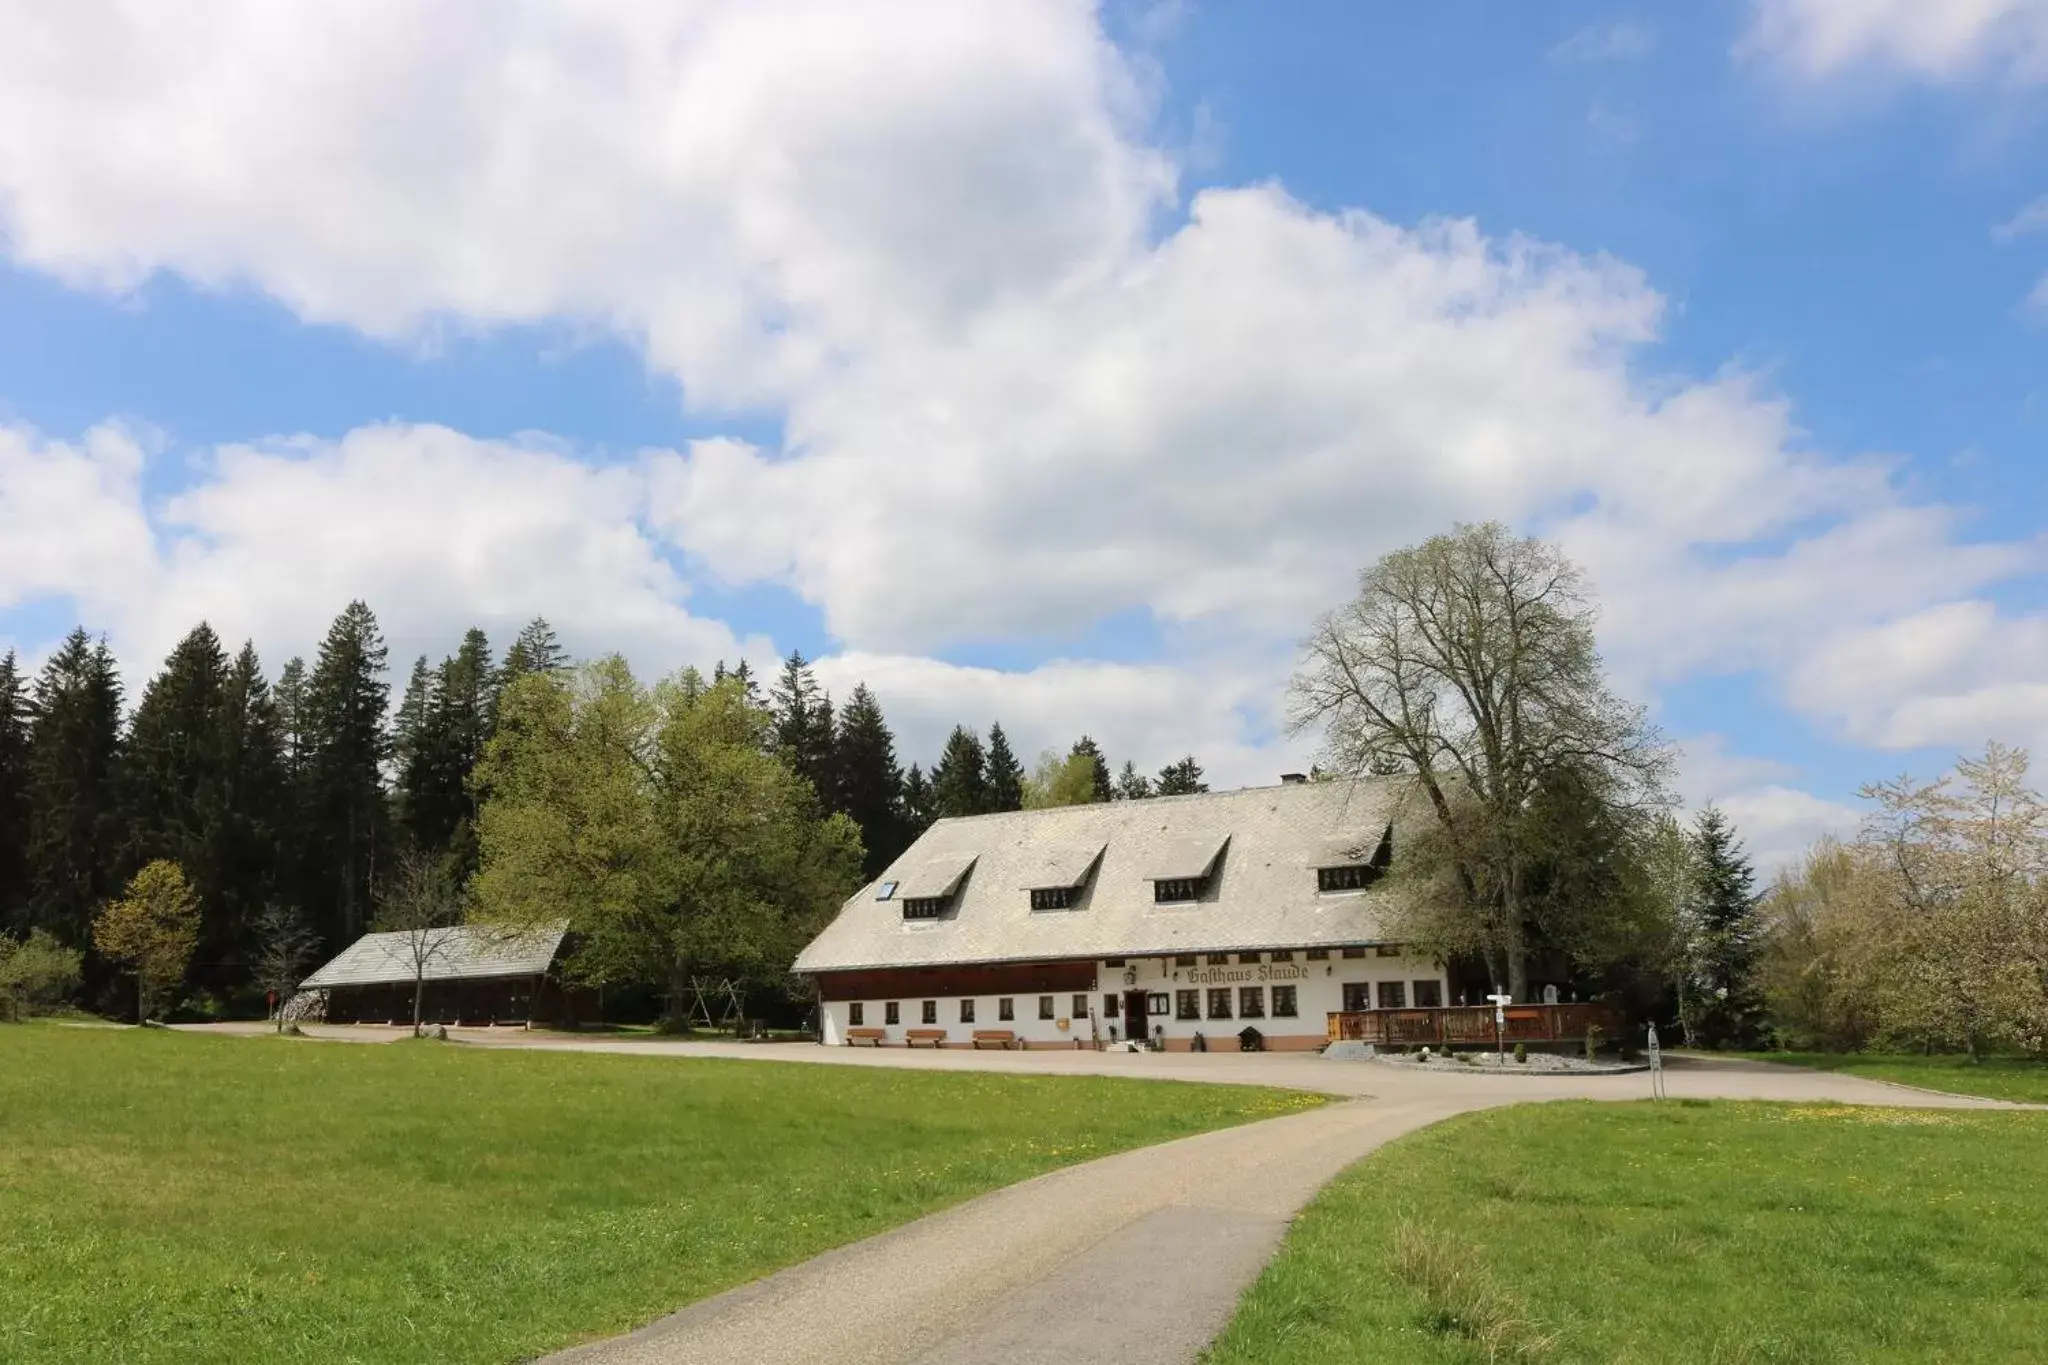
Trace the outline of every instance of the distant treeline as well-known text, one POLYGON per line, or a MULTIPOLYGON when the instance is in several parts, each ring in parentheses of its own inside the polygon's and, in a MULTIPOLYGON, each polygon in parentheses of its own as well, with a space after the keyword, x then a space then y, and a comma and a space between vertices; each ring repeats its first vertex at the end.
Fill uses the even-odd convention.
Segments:
MULTIPOLYGON (((271 681, 250 643, 233 654, 204 622, 185 635, 131 708, 106 641, 76 628, 32 679, 11 652, 0 658, 0 930, 17 939, 38 928, 86 956, 85 1003, 116 1009, 125 997, 110 965, 92 956, 92 918, 146 863, 167 858, 183 868, 200 905, 200 939, 186 985, 205 1009, 250 1012, 260 1003, 253 977, 258 919, 267 905, 297 909, 329 954, 369 928, 381 886, 406 850, 440 857, 459 888, 477 871, 479 793, 473 777, 498 726, 499 698, 519 675, 567 669, 571 662, 546 620, 535 619, 497 659, 483 630, 472 628, 439 664, 414 661, 394 710, 385 642, 371 608, 358 600, 338 615, 310 664, 293 657, 271 681)), ((731 677, 763 712, 770 750, 809 783, 820 814, 843 813, 859 828, 867 876, 887 865, 937 817, 1207 790, 1192 756, 1148 779, 1129 762, 1115 775, 1098 744, 1084 734, 1064 755, 1049 751, 1027 772, 998 723, 986 735, 956 726, 935 764, 902 768, 879 702, 864 684, 836 706, 801 655, 792 654, 765 695, 746 665, 715 665, 714 680, 731 677)))

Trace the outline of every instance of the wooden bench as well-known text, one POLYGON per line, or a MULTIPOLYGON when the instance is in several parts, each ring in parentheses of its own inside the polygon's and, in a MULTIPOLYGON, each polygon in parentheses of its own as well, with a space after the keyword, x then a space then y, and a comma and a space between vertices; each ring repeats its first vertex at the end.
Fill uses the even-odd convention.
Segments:
POLYGON ((851 1027, 846 1030, 846 1039, 849 1046, 863 1044, 878 1047, 883 1045, 886 1039, 886 1032, 883 1028, 869 1027, 851 1027))
POLYGON ((977 1049, 988 1047, 1003 1049, 1011 1049, 1019 1046, 1019 1041, 1014 1030, 1004 1029, 994 1030, 975 1030, 972 1035, 972 1046, 977 1049))
POLYGON ((939 1028, 913 1028, 905 1031, 906 1046, 915 1047, 921 1044, 937 1048, 943 1046, 947 1031, 939 1028))

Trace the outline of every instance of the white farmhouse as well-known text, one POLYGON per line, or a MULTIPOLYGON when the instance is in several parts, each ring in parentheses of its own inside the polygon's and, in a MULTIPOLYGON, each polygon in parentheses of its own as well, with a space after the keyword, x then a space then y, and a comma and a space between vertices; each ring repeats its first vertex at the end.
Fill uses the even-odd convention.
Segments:
POLYGON ((1390 941, 1385 873, 1397 846, 1396 782, 1312 782, 1291 778, 1273 787, 939 820, 875 882, 857 892, 793 965, 819 986, 823 1042, 886 1045, 1084 1047, 1140 1037, 1173 1049, 1237 1050, 1247 1029, 1266 1050, 1307 1050, 1323 1046, 1343 1015, 1371 1011, 1438 1011, 1450 1003, 1443 965, 1390 941))

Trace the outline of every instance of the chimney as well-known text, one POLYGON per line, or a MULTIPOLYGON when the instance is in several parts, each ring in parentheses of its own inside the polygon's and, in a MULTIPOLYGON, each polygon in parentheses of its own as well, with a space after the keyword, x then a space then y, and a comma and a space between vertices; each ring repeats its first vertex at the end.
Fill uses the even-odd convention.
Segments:
POLYGON ((1308 779, 1306 774, 1295 772, 1281 774, 1281 784, 1288 785, 1307 783, 1308 779))

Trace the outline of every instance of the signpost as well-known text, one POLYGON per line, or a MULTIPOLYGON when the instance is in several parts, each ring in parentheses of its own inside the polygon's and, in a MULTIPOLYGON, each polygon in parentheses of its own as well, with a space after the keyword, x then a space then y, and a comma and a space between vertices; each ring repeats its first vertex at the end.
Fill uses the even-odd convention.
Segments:
POLYGON ((1665 1088, 1659 1039, 1654 1023, 1648 1025, 1647 1051, 1652 1082, 1653 1098, 1661 1099, 1665 1097, 1665 1088))
POLYGON ((1513 996, 1497 987, 1496 992, 1486 997, 1488 1001, 1494 1005, 1494 1021, 1496 1033, 1497 1053, 1499 1064, 1504 1068, 1505 1063, 1504 1042, 1504 1006, 1513 1000, 1513 996))

